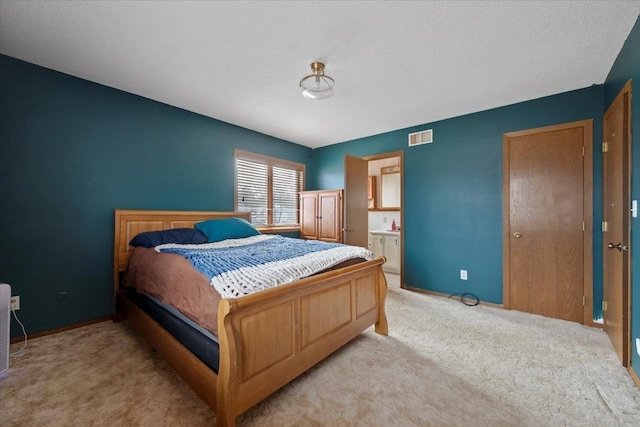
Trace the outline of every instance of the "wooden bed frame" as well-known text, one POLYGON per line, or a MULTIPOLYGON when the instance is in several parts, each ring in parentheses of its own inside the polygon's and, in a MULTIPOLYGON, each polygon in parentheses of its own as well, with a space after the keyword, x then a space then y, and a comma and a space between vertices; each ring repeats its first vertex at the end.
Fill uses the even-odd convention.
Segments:
POLYGON ((218 374, 211 370, 176 339, 126 297, 120 288, 120 275, 125 271, 133 249, 127 243, 140 232, 193 226, 197 222, 209 219, 236 217, 250 219, 250 213, 230 212, 206 212, 115 210, 114 275, 115 320, 127 319, 149 343, 182 377, 190 386, 216 413, 217 426, 235 426, 235 418, 319 362, 375 323, 376 333, 387 335, 388 329, 385 308, 387 285, 381 267, 385 259, 381 258, 312 276, 298 281, 239 298, 221 299, 218 312, 220 359, 218 374))

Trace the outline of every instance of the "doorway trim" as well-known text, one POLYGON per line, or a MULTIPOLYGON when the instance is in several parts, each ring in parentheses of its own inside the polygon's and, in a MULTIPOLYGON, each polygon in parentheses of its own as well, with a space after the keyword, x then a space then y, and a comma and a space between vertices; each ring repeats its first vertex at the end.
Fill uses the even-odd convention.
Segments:
POLYGON ((583 236, 583 276, 584 280, 583 287, 583 324, 589 326, 599 326, 593 323, 593 119, 584 120, 506 133, 503 134, 503 305, 504 309, 511 309, 510 302, 510 185, 510 142, 511 138, 546 132, 551 132, 579 127, 583 127, 583 144, 584 148, 583 165, 583 208, 585 228, 583 236))
POLYGON ((404 161, 404 151, 399 151, 384 153, 362 157, 364 160, 371 161, 388 158, 399 157, 400 173, 401 200, 400 213, 402 220, 400 231, 400 287, 404 289, 405 285, 404 277, 405 277, 404 253, 405 241, 405 206, 404 181, 405 172, 404 161))

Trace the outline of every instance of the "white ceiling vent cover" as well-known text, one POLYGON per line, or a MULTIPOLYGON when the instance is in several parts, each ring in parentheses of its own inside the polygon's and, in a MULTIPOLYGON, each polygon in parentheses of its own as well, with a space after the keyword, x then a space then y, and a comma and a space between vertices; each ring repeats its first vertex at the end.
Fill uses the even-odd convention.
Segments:
POLYGON ((408 136, 408 144, 410 147, 433 142, 433 129, 421 131, 420 132, 410 133, 408 136))

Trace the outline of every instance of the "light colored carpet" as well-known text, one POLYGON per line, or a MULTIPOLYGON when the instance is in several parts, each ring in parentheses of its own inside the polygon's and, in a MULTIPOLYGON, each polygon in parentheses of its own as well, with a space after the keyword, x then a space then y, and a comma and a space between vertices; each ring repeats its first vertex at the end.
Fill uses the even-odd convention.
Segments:
MULTIPOLYGON (((409 292, 391 285, 387 303, 390 331, 390 337, 379 336, 369 329, 329 358, 238 418, 240 426, 617 426, 640 425, 640 391, 618 361, 604 331, 571 323, 528 314, 485 307, 467 307, 453 300, 409 292)), ((142 343, 126 323, 105 322, 33 340, 24 356, 11 358, 11 369, 0 379, 0 426, 193 426, 213 425, 216 417, 164 362, 142 343)))

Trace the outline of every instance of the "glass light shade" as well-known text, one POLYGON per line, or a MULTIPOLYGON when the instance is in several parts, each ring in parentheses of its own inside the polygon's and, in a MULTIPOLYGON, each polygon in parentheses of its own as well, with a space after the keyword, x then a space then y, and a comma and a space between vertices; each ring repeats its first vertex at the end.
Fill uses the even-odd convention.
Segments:
POLYGON ((319 81, 309 85, 305 85, 303 81, 303 86, 302 94, 305 98, 312 99, 324 99, 329 97, 333 95, 333 85, 328 82, 322 82, 325 77, 318 79, 319 81))
POLYGON ((304 77, 300 82, 300 86, 302 90, 302 95, 308 99, 325 99, 333 95, 334 79, 324 74, 324 64, 317 62, 311 63, 312 74, 304 77))

